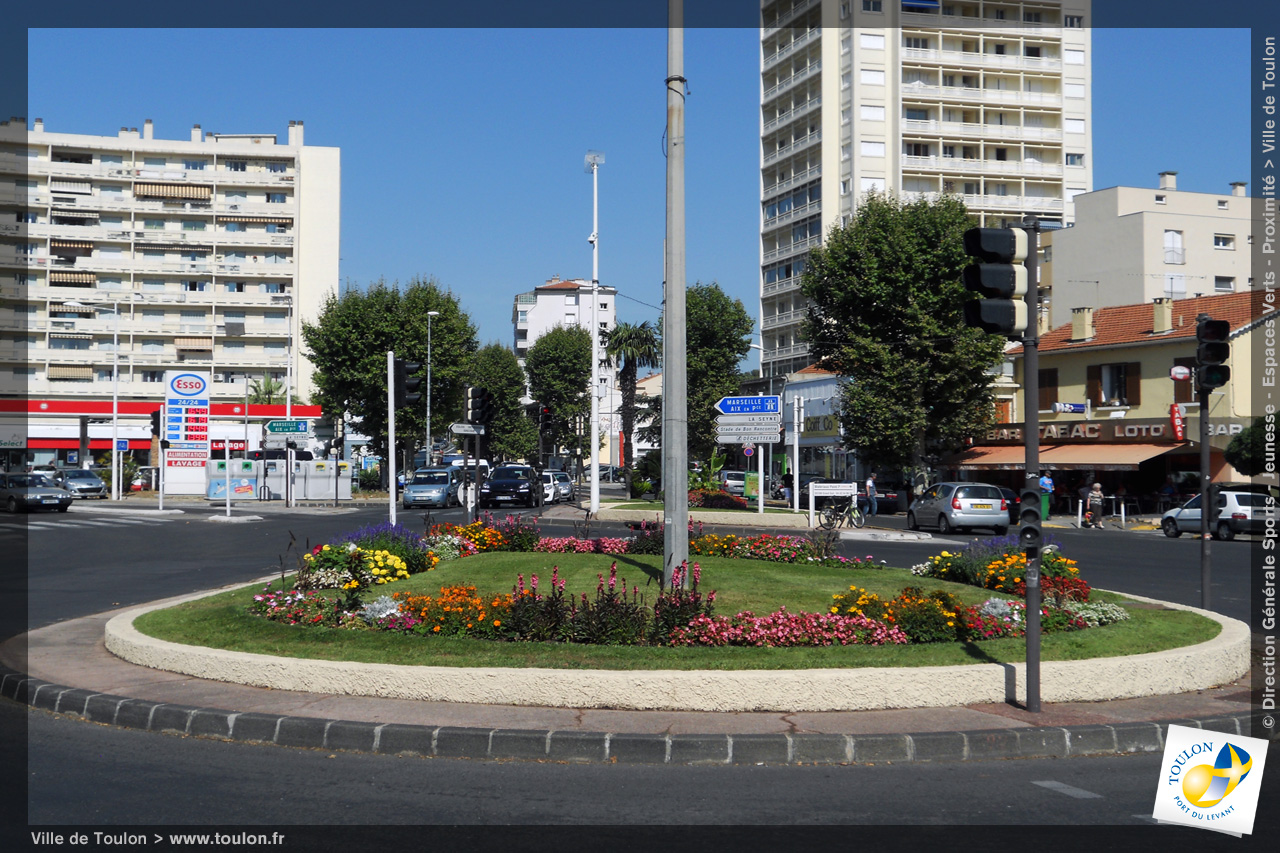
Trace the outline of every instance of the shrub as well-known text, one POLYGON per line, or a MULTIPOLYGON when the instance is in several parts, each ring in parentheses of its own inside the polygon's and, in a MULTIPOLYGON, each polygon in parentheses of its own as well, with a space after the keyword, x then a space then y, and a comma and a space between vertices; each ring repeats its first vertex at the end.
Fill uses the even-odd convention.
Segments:
POLYGON ((713 606, 716 595, 714 591, 704 597, 698 589, 701 572, 699 564, 695 562, 690 570, 687 562, 683 562, 673 570, 670 590, 660 585, 660 591, 653 609, 653 621, 650 636, 650 642, 657 645, 665 644, 675 629, 686 625, 699 616, 709 617, 713 615, 713 606), (683 588, 687 572, 692 583, 688 589, 683 588))
POLYGON ((833 603, 829 610, 830 614, 859 615, 875 620, 883 620, 888 612, 887 604, 877 595, 857 586, 851 585, 847 592, 837 594, 833 596, 833 603))
POLYGON ((455 527, 455 533, 472 544, 478 553, 507 550, 507 542, 505 536, 499 531, 487 525, 483 519, 478 519, 467 526, 455 527))
POLYGON ((688 494, 688 508, 740 510, 745 510, 750 507, 745 499, 731 495, 724 491, 709 489, 691 489, 688 494))
POLYGON ((494 523, 492 515, 486 513, 485 518, 486 526, 495 530, 502 536, 505 544, 499 549, 493 550, 503 550, 515 552, 534 552, 541 538, 536 519, 526 521, 522 516, 511 514, 501 521, 494 523))
POLYGON ((538 542, 533 550, 537 552, 554 553, 595 553, 597 549, 595 540, 572 537, 544 537, 538 542))
POLYGON ((665 534, 661 524, 656 522, 652 523, 646 521, 641 523, 640 527, 628 548, 628 553, 635 555, 663 555, 665 547, 665 534))
POLYGON ((287 591, 271 592, 269 585, 260 593, 255 595, 248 612, 273 621, 291 625, 337 627, 348 614, 339 598, 324 596, 312 590, 291 589, 287 591))
POLYGON ((648 616, 640 602, 638 588, 633 586, 628 596, 625 578, 621 580, 620 591, 616 562, 611 565, 607 582, 602 574, 598 576, 598 584, 594 601, 589 600, 586 593, 581 594, 581 606, 571 612, 571 629, 573 642, 607 645, 635 645, 645 642, 648 625, 648 616))
POLYGON ((1092 602, 1074 601, 1066 604, 1064 608, 1071 611, 1084 620, 1089 627, 1098 627, 1129 619, 1128 611, 1124 607, 1107 602, 1092 602))
POLYGON ((781 647, 804 646, 904 644, 908 641, 906 635, 898 628, 858 615, 845 615, 787 612, 784 608, 767 616, 759 617, 747 610, 730 617, 697 616, 686 626, 673 629, 668 642, 674 646, 719 646, 732 645, 781 647))
POLYGON ((407 627, 415 633, 426 635, 469 636, 499 639, 510 631, 504 627, 511 611, 511 597, 481 594, 472 586, 455 585, 442 587, 439 596, 417 595, 406 593, 397 593, 392 597, 398 602, 400 614, 415 617, 407 627))
POLYGON ((395 555, 405 563, 405 567, 410 574, 416 574, 433 569, 438 563, 440 559, 434 559, 430 549, 424 542, 422 537, 400 524, 392 525, 385 523, 363 527, 334 540, 335 545, 353 543, 363 549, 375 551, 382 550, 395 555))
POLYGON ((957 612, 964 607, 957 597, 944 591, 925 592, 919 588, 909 587, 903 589, 899 596, 887 604, 892 620, 913 643, 953 642, 958 639, 964 628, 957 616, 957 612))
POLYGON ((517 584, 512 590, 509 629, 511 639, 529 641, 546 641, 567 640, 571 638, 570 620, 572 607, 565 594, 565 581, 558 576, 558 567, 553 567, 550 595, 543 595, 538 590, 539 580, 537 575, 531 575, 531 586, 526 588, 523 574, 519 575, 517 584))
POLYGON ((429 535, 423 539, 424 546, 438 557, 442 561, 457 560, 461 555, 461 547, 457 537, 449 534, 429 535))

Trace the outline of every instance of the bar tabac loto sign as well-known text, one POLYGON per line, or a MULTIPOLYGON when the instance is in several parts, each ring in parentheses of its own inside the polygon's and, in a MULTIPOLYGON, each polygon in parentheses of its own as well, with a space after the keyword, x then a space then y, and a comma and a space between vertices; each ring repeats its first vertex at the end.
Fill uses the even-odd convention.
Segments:
MULTIPOLYGON (((1177 433, 1172 422, 1167 419, 1117 419, 1100 421, 1040 424, 1040 440, 1061 443, 1146 443, 1162 441, 1174 442, 1184 440, 1177 433)), ((1020 444, 1024 441, 1023 424, 1008 424, 996 427, 983 434, 975 443, 981 445, 1020 444)), ((1210 436, 1229 438, 1241 432, 1247 424, 1232 420, 1210 418, 1210 436)))

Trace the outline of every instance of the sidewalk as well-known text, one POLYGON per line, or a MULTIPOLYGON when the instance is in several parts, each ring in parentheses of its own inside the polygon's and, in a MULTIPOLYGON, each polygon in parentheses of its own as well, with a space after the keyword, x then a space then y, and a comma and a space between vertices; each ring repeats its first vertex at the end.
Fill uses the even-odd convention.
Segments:
POLYGON ((124 727, 278 745, 437 757, 653 763, 854 763, 980 760, 1019 757, 1066 757, 1161 750, 1168 722, 1240 734, 1251 734, 1248 680, 1179 694, 1095 702, 1046 703, 1037 715, 1008 702, 891 710, 804 712, 731 712, 643 711, 444 702, 343 695, 332 684, 306 691, 281 690, 207 680, 126 663, 106 650, 103 629, 116 611, 41 628, 0 647, 0 695, 44 710, 124 727))

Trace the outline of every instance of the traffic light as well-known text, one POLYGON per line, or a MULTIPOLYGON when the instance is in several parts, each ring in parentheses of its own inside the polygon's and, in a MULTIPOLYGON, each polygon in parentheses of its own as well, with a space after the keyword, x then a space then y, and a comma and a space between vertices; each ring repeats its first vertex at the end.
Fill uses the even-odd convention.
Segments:
POLYGON ((479 414, 481 403, 481 399, 482 389, 472 386, 466 386, 464 390, 463 413, 463 421, 467 423, 474 424, 479 423, 479 414))
POLYGON ((1032 548, 1039 549, 1042 543, 1042 496, 1039 488, 1027 488, 1022 491, 1019 506, 1019 538, 1021 547, 1028 549, 1032 548))
POLYGON ((157 409, 150 414, 151 428, 151 435, 156 436, 161 434, 161 410, 157 409))
POLYGON ((1026 230, 1015 228, 971 228, 964 233, 964 247, 967 254, 980 261, 963 269, 963 281, 967 289, 981 294, 985 298, 967 301, 964 306, 965 325, 1016 339, 1021 338, 1029 327, 1030 312, 1026 299, 1029 287, 1027 268, 1023 265, 1033 247, 1031 235, 1026 230))
POLYGON ((1209 390, 1226 385, 1230 378, 1230 368, 1223 363, 1230 357, 1230 345, 1228 340, 1230 332, 1229 322, 1224 320, 1214 320, 1204 313, 1197 318, 1196 336, 1197 340, 1196 360, 1197 364, 1196 378, 1198 389, 1209 390))
POLYGON ((544 431, 550 427, 552 423, 551 409, 546 406, 540 406, 538 424, 540 431, 544 431))
POLYGON ((475 423, 487 425, 491 423, 496 414, 496 408, 494 395, 486 389, 476 388, 477 397, 473 413, 475 417, 475 423))
POLYGON ((416 375, 422 368, 422 363, 395 358, 393 364, 393 381, 395 397, 395 408, 397 409, 416 404, 422 398, 418 390, 423 380, 416 375))

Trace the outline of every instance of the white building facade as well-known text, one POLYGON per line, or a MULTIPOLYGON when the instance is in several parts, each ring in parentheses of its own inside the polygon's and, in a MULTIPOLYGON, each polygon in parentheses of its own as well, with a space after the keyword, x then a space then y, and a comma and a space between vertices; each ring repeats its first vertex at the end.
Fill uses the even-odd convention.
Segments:
POLYGON ((808 346, 798 335, 808 302, 799 291, 806 255, 833 227, 849 220, 861 198, 871 191, 894 193, 906 199, 949 193, 961 198, 985 226, 1005 227, 1031 214, 1054 224, 1074 221, 1073 196, 1092 188, 1090 0, 1014 0, 1007 2, 948 0, 763 0, 761 36, 761 320, 764 375, 785 375, 809 365, 808 346))
POLYGON ((4 391, 53 400, 110 399, 118 362, 120 400, 159 400, 165 370, 186 369, 211 374, 214 401, 243 400, 250 382, 274 378, 304 397, 311 391, 311 368, 297 342, 302 321, 316 318, 325 295, 336 292, 339 278, 340 151, 334 147, 304 146, 302 122, 291 122, 283 143, 273 134, 214 134, 194 126, 187 140, 156 139, 151 121, 111 137, 52 132, 39 120, 12 119, 0 125, 0 376, 9 375, 4 391))

